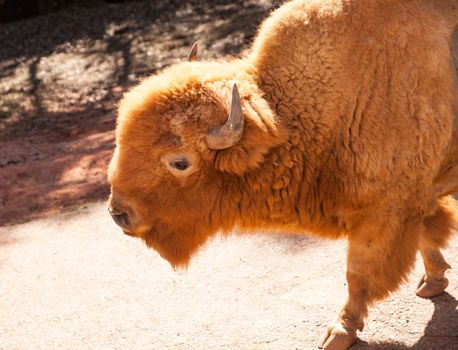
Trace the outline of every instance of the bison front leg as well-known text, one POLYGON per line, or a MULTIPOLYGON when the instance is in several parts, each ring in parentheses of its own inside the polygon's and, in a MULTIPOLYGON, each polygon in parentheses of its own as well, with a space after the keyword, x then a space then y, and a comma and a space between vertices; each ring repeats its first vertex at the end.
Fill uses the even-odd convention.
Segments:
POLYGON ((348 298, 336 321, 328 327, 325 336, 320 344, 320 348, 327 350, 347 350, 357 338, 356 334, 357 330, 362 331, 364 326, 364 320, 367 315, 369 306, 376 301, 386 297, 389 293, 397 288, 414 263, 417 247, 417 235, 412 227, 406 228, 406 224, 403 229, 390 232, 380 232, 372 234, 369 229, 368 234, 356 234, 349 239, 349 246, 347 260, 347 266, 348 298))

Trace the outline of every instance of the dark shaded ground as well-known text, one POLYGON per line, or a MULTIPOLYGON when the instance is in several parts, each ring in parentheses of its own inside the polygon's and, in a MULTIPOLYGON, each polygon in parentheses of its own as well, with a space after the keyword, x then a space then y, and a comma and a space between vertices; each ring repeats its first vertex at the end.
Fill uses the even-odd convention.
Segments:
POLYGON ((137 0, 23 0, 19 1, 15 0, 0 0, 0 22, 10 22, 37 16, 38 15, 45 15, 72 5, 79 5, 90 4, 95 2, 102 3, 120 3, 132 1, 139 1, 137 0))
POLYGON ((124 91, 142 78, 161 68, 184 59, 194 40, 199 42, 200 56, 205 59, 237 54, 247 48, 260 22, 279 2, 264 0, 229 1, 225 0, 207 1, 142 1, 108 5, 98 2, 77 7, 73 6, 47 15, 0 25, 0 195, 1 225, 47 214, 65 207, 78 205, 89 199, 104 198, 108 192, 105 173, 113 143, 113 131, 115 123, 115 106, 124 91))
POLYGON ((113 103, 124 89, 136 82, 141 77, 185 58, 192 43, 198 39, 202 58, 211 58, 230 54, 236 54, 250 42, 258 25, 272 7, 271 1, 228 1, 218 0, 205 2, 199 1, 156 1, 106 5, 100 4, 84 7, 73 7, 47 15, 13 23, 0 25, 0 70, 2 103, 1 108, 1 137, 5 139, 21 133, 55 127, 58 122, 61 128, 80 124, 75 112, 82 115, 107 112, 113 110, 113 103))

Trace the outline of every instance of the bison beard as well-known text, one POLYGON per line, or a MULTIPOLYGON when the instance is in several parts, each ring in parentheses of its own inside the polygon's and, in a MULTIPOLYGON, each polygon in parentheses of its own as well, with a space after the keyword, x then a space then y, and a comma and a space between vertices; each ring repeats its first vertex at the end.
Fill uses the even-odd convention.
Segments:
POLYGON ((209 236, 203 229, 197 232, 190 229, 185 229, 181 230, 177 229, 171 231, 151 229, 150 231, 145 234, 144 239, 146 244, 154 249, 175 268, 186 268, 189 264, 191 257, 195 251, 206 242, 209 236))
POLYGON ((327 238, 347 238, 349 242, 347 260, 348 297, 336 322, 330 325, 320 346, 328 350, 346 350, 355 341, 357 330, 362 330, 369 306, 395 290, 411 270, 417 250, 421 253, 426 270, 415 293, 422 297, 431 297, 444 291, 448 284, 445 273, 450 267, 440 252, 457 226, 457 204, 451 195, 458 194, 458 74, 456 63, 458 55, 458 0, 316 0, 293 0, 276 10, 262 25, 249 53, 243 58, 199 63, 196 44, 186 62, 180 63, 146 79, 124 96, 120 104, 116 133, 116 151, 109 169, 111 187, 110 212, 125 231, 142 238, 175 267, 186 267, 194 253, 216 232, 271 230, 278 232, 310 233, 327 238))

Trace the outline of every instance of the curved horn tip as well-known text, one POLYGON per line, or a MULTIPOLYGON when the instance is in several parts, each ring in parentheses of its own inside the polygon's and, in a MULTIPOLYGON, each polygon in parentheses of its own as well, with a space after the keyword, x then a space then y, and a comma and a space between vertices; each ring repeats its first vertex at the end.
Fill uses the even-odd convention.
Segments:
POLYGON ((234 114, 234 112, 243 113, 242 110, 238 88, 236 84, 237 83, 234 83, 232 89, 231 109, 233 116, 234 114))
POLYGON ((244 128, 244 117, 237 86, 234 83, 232 90, 232 95, 231 108, 226 123, 212 130, 207 135, 206 139, 209 149, 218 150, 229 148, 233 146, 239 142, 242 136, 244 128))
POLYGON ((193 45, 187 59, 189 62, 196 61, 197 61, 198 57, 197 53, 198 49, 198 42, 196 41, 193 45))

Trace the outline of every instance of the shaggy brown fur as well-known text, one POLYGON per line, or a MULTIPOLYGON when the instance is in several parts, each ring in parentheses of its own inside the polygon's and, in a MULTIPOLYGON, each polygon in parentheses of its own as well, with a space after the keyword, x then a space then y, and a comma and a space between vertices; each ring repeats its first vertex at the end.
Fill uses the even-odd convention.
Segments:
POLYGON ((362 329, 368 306, 397 288, 412 266, 416 252, 420 250, 425 261, 426 275, 417 293, 424 297, 442 292, 448 282, 443 275, 448 266, 438 249, 444 246, 453 230, 456 205, 451 195, 458 192, 458 0, 299 0, 288 3, 273 13, 261 27, 250 54, 243 59, 215 62, 188 62, 176 65, 144 81, 125 96, 121 103, 116 134, 117 147, 108 173, 113 190, 110 205, 129 213, 130 225, 125 232, 140 237, 174 265, 185 266, 196 249, 217 231, 269 229, 300 233, 310 232, 323 237, 335 238, 346 237, 349 241, 347 278, 349 286, 349 297, 335 325, 331 326, 324 343, 325 349, 347 349, 354 340, 357 329, 362 329), (239 88, 245 119, 245 128, 241 141, 231 148, 215 151, 206 146, 205 137, 211 129, 225 122, 229 110, 231 86, 235 82, 239 88), (174 159, 186 159, 190 166, 182 172, 170 166, 174 159))

